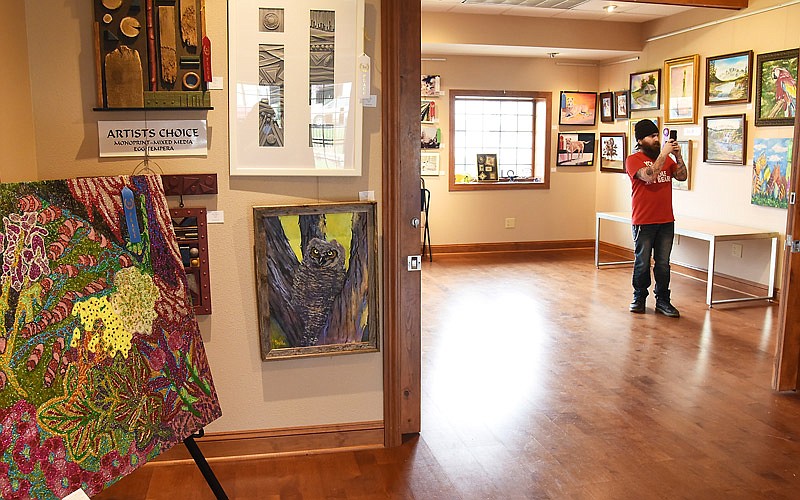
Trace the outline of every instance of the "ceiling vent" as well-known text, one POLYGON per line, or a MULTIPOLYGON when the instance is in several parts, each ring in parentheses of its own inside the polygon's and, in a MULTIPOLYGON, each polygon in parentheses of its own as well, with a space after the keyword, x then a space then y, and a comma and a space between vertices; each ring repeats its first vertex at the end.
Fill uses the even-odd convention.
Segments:
POLYGON ((568 10, 588 2, 590 0, 463 0, 462 3, 476 5, 485 5, 487 4, 526 7, 545 8, 568 10))

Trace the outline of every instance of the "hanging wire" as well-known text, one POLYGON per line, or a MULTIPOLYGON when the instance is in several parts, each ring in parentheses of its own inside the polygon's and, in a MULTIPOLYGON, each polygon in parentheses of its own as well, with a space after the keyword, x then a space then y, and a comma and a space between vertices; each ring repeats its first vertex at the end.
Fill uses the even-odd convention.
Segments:
MULTIPOLYGON (((156 162, 151 160, 149 154, 149 147, 145 146, 144 159, 135 166, 132 175, 163 175, 164 172, 161 166, 156 162)), ((147 109, 146 107, 144 110, 144 115, 145 127, 148 124, 147 109)))

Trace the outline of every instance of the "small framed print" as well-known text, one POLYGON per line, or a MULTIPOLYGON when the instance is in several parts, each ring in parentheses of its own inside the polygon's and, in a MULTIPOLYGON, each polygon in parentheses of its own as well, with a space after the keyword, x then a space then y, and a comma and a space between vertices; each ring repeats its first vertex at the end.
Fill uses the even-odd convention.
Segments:
POLYGON ((698 106, 699 54, 672 59, 665 61, 664 69, 665 81, 665 124, 692 124, 697 122, 698 106))
POLYGON ((710 116, 704 117, 704 137, 703 162, 712 163, 738 165, 744 165, 746 154, 746 115, 742 114, 732 115, 710 116))
POLYGON ((600 133, 600 170, 606 172, 625 173, 625 160, 627 156, 627 145, 625 133, 600 133))
POLYGON ((674 178, 672 180, 672 188, 676 190, 691 190, 692 162, 692 146, 693 142, 690 140, 678 140, 678 144, 681 150, 681 154, 687 169, 687 179, 684 181, 680 181, 674 178))
POLYGON ((706 58, 706 72, 705 101, 706 105, 719 104, 730 104, 747 103, 751 101, 752 88, 751 84, 752 74, 753 50, 711 57, 706 58))
POLYGON ((622 90, 614 92, 614 115, 616 119, 625 119, 630 118, 629 95, 628 90, 622 90))
POLYGON ((596 114, 597 92, 583 92, 561 91, 560 106, 559 125, 586 125, 593 126, 596 122, 596 114))
POLYGON ((423 152, 421 154, 420 174, 424 176, 438 176, 440 172, 440 156, 438 152, 423 152))
POLYGON ((630 111, 658 110, 660 106, 661 76, 661 70, 658 69, 635 73, 630 74, 630 111))
POLYGON ((610 123, 614 123, 614 96, 613 92, 604 92, 599 94, 600 110, 600 118, 601 122, 610 123))
POLYGON ((477 154, 478 181, 498 181, 498 173, 497 154, 477 154))
POLYGON ((594 165, 595 138, 595 133, 559 133, 558 136, 557 166, 590 166, 594 165))

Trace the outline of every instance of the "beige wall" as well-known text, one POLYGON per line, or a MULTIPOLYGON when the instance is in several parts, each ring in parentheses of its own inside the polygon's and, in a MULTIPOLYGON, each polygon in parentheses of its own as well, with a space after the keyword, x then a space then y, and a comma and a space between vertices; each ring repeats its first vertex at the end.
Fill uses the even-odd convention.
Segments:
MULTIPOLYGON (((675 125, 680 137, 693 141, 692 186, 691 191, 674 191, 674 210, 677 214, 776 231, 785 233, 787 210, 750 205, 753 146, 754 138, 793 137, 793 127, 755 127, 754 105, 755 99, 755 82, 753 82, 753 102, 748 104, 707 106, 703 103, 707 57, 752 49, 755 54, 797 48, 799 39, 795 27, 800 20, 800 5, 795 5, 647 43, 638 61, 624 64, 601 67, 598 91, 627 89, 629 73, 662 68, 664 60, 694 54, 700 54, 700 74, 699 119, 697 125, 675 125), (702 130, 703 116, 741 114, 747 115, 747 166, 707 164, 702 161, 702 130)), ((723 243, 718 247, 718 271, 762 283, 768 283, 769 243, 763 241, 744 243, 743 258, 732 257, 730 243, 723 243)), ((597 185, 597 211, 630 210, 630 184, 624 175, 599 173, 597 185)), ((702 268, 707 268, 707 246, 704 242, 683 238, 673 251, 673 260, 702 268)), ((644 38, 665 34, 695 23, 695 19, 685 16, 646 24, 644 38)), ((752 0, 747 11, 726 13, 723 17, 746 14, 778 3, 774 1, 752 0)), ((629 230, 610 227, 608 234, 616 233, 615 242, 630 247, 629 230)), ((627 131, 627 120, 611 124, 600 124, 599 131, 627 131)), ((650 116, 651 112, 634 112, 632 116, 650 116)), ((658 113, 663 118, 663 104, 658 113)))
MULTIPOLYGON (((206 430, 213 432, 381 420, 383 410, 382 353, 264 362, 260 360, 253 257, 253 233, 252 206, 306 202, 358 200, 358 191, 373 190, 380 196, 381 181, 380 108, 364 108, 363 176, 350 178, 228 177, 227 91, 213 91, 211 111, 96 112, 92 31, 92 2, 56 2, 44 9, 38 1, 26 0, 29 44, 36 142, 40 179, 133 173, 139 160, 98 159, 97 122, 103 120, 158 120, 208 119, 209 147, 208 158, 157 159, 155 168, 167 173, 215 172, 218 176, 219 195, 186 198, 186 206, 203 206, 224 212, 225 224, 211 224, 208 231, 213 315, 198 318, 224 415, 206 430)), ((212 43, 213 75, 223 76, 227 90, 227 3, 222 0, 206 0, 208 33, 212 43)), ((379 66, 379 0, 367 0, 365 50, 379 66)), ((373 72, 373 91, 380 86, 380 74, 373 72)), ((3 46, 4 54, 17 44, 3 46)), ((178 200, 169 200, 176 207, 178 200)))
POLYGON ((437 177, 425 176, 426 186, 431 192, 430 226, 432 245, 439 245, 490 242, 512 242, 586 239, 593 237, 595 198, 596 167, 554 167, 558 126, 558 102, 560 90, 578 90, 593 91, 597 86, 597 67, 561 66, 549 59, 457 56, 447 55, 444 61, 422 61, 422 74, 440 74, 445 95, 437 99, 443 136, 443 145, 439 152, 443 173, 437 177), (553 95, 550 190, 465 191, 448 192, 449 130, 449 89, 518 90, 551 91, 553 95), (516 228, 505 229, 505 218, 516 218, 516 228))
POLYGON ((0 81, 0 95, 4 95, 0 124, 0 143, 5 156, 0 165, 0 179, 6 183, 37 178, 35 150, 36 142, 34 133, 28 55, 28 45, 24 21, 25 15, 25 5, 23 0, 4 0, 0 5, 0 68, 4 76, 0 81))

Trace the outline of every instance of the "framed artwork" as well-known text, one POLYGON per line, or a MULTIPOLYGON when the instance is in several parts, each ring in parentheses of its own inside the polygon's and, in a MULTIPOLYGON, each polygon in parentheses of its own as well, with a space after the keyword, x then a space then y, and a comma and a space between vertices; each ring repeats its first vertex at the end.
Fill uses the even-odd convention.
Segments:
POLYGON ((790 182, 791 176, 791 163, 793 151, 793 138, 755 138, 754 143, 753 166, 751 204, 768 207, 783 208, 788 208, 788 201, 791 190, 790 182))
POLYGON ((758 54, 756 65, 756 95, 755 126, 790 126, 794 124, 794 118, 796 110, 796 84, 798 73, 798 48, 782 51, 762 54, 758 54))
POLYGON ((614 115, 616 119, 626 119, 630 117, 629 94, 628 90, 622 90, 614 92, 614 115))
POLYGON ((660 131, 661 129, 661 118, 657 116, 652 117, 646 117, 635 119, 631 119, 629 122, 629 129, 628 133, 629 143, 629 148, 630 154, 636 152, 637 141, 635 135, 635 127, 638 122, 642 120, 649 120, 653 122, 660 131))
POLYGON ((429 124, 421 124, 421 149, 439 149, 441 144, 441 130, 438 126, 429 124))
POLYGON ((438 176, 440 172, 440 156, 438 152, 421 152, 421 175, 428 176, 438 176))
POLYGON ((739 165, 745 165, 746 149, 746 115, 742 114, 732 115, 710 116, 704 117, 704 140, 703 161, 707 163, 713 163, 739 165))
POLYGON ((590 166, 594 165, 595 133, 559 133, 558 136, 557 166, 590 166))
POLYGON ((363 52, 364 0, 333 0, 313 9, 308 2, 277 1, 267 10, 257 0, 240 0, 228 3, 229 63, 229 127, 230 175, 236 176, 361 176, 362 105, 358 95, 358 58, 363 52))
POLYGON ((157 175, 84 178, 0 185, 0 217, 5 222, 0 239, 5 268, 1 278, 0 306, 15 323, 4 332, 0 408, 4 453, 0 460, 3 475, 0 496, 6 499, 62 499, 79 489, 91 498, 222 416, 199 326, 194 315, 183 265, 162 183, 157 175))
POLYGON ((612 123, 614 122, 614 92, 604 92, 599 94, 600 110, 600 118, 601 122, 612 123))
POLYGON ((625 161, 627 157, 627 145, 625 133, 600 133, 600 171, 607 172, 625 173, 625 161))
POLYGON ((711 57, 706 58, 705 104, 709 105, 716 104, 730 104, 747 103, 751 101, 752 87, 751 83, 752 75, 753 50, 711 57))
POLYGON ((630 74, 629 84, 630 94, 630 105, 629 107, 631 111, 658 110, 660 106, 661 76, 661 70, 657 69, 636 73, 630 74))
POLYGON ((665 80, 665 124, 692 124, 697 122, 698 108, 699 68, 699 55, 694 55, 671 59, 665 62, 664 70, 665 80))
POLYGON ((421 107, 420 118, 422 123, 436 123, 439 121, 438 112, 438 108, 435 100, 427 100, 423 99, 421 102, 421 107))
POLYGON ((678 140, 678 144, 680 147, 682 156, 687 169, 687 179, 684 181, 680 181, 674 178, 672 180, 672 188, 676 190, 691 190, 692 162, 692 140, 678 140))
POLYGON ((378 351, 377 335, 379 326, 377 302, 377 243, 375 219, 376 206, 374 202, 254 207, 257 294, 262 360, 269 360, 363 352, 378 351))
POLYGON ((445 93, 441 90, 441 79, 440 75, 421 75, 421 96, 440 96, 445 93))
POLYGON ((597 92, 583 92, 561 91, 560 100, 560 106, 559 125, 595 125, 596 121, 596 114, 597 92))
POLYGON ((498 181, 498 171, 497 154, 477 154, 476 157, 478 176, 478 181, 498 181))

